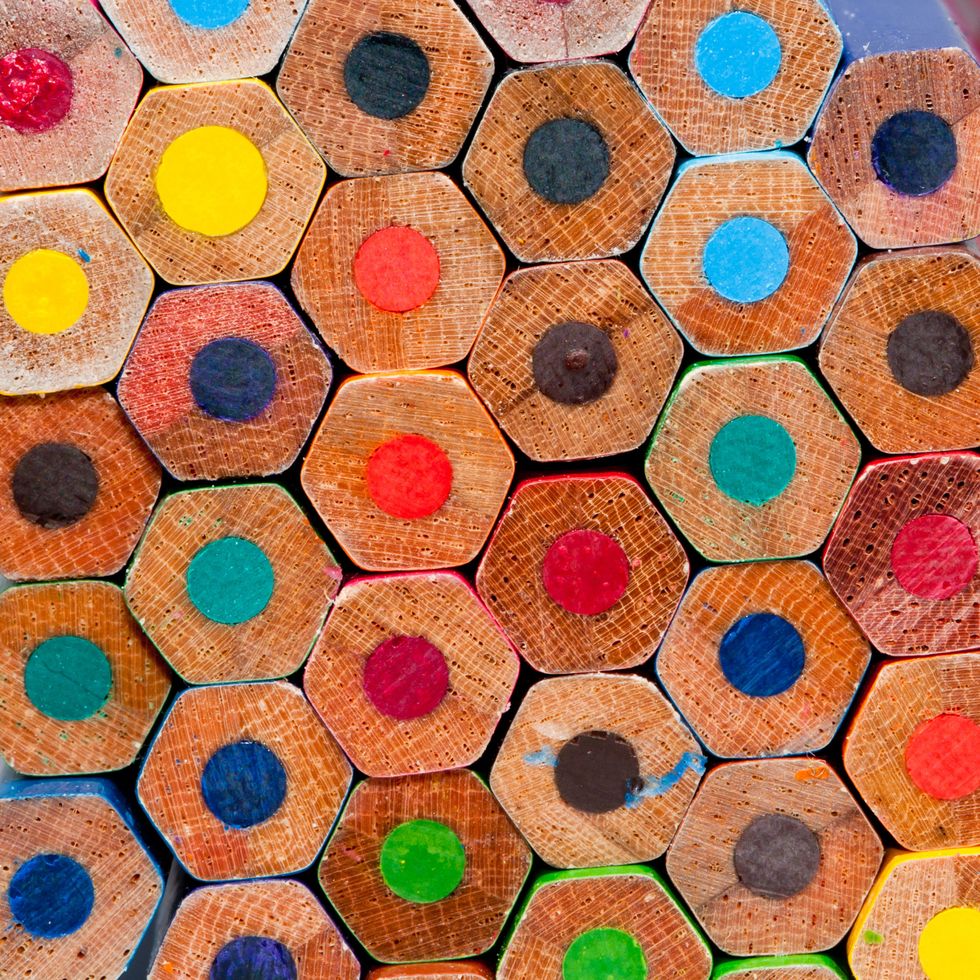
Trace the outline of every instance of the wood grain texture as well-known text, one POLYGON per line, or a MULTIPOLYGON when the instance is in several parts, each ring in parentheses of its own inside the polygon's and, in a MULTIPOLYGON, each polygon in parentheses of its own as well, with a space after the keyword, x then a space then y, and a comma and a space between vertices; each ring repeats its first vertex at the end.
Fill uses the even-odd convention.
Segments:
POLYGON ((371 956, 388 963, 466 957, 483 953, 495 942, 532 864, 529 849, 483 783, 469 770, 453 771, 392 779, 368 779, 354 788, 319 866, 319 881, 332 905, 371 956), (466 867, 462 881, 448 897, 433 903, 412 903, 399 898, 385 885, 379 870, 380 849, 389 832, 401 823, 418 819, 442 822, 456 834, 465 849, 466 867))
POLYGON ((286 266, 310 218, 327 174, 324 164, 270 89, 262 81, 248 80, 152 88, 140 103, 114 158, 105 182, 105 195, 125 229, 160 276, 173 285, 193 285, 221 281, 238 281, 274 275, 286 266), (258 215, 239 232, 210 238, 178 226, 162 209, 153 179, 160 157, 172 141, 187 131, 206 125, 220 125, 237 130, 259 149, 266 165, 268 190, 258 215))
POLYGON ((463 378, 453 372, 439 371, 350 378, 341 385, 307 451, 301 477, 303 489, 346 553, 361 567, 373 571, 451 567, 470 561, 481 548, 500 509, 514 472, 513 458, 493 422, 463 378), (378 508, 368 493, 364 472, 369 458, 379 445, 404 434, 418 434, 440 446, 452 465, 452 489, 446 502, 430 516, 411 519, 398 518, 378 508))
MULTIPOLYGON (((60 584, 28 585, 9 589, 0 596, 0 748, 7 764, 22 774, 43 776, 116 771, 133 762, 170 692, 170 674, 126 608, 121 590, 108 582, 80 581, 60 584), (61 721, 42 712, 29 700, 24 683, 24 668, 33 651, 46 640, 67 635, 84 638, 100 648, 110 665, 112 684, 108 699, 91 717, 81 720, 61 721)), ((86 678, 75 678, 84 685, 86 678)))
POLYGON ((5 282, 13 264, 37 248, 55 251, 73 260, 82 270, 88 286, 87 308, 76 322, 60 333, 37 333, 23 328, 12 318, 7 303, 0 306, 0 392, 9 395, 48 393, 71 388, 95 386, 114 379, 131 345, 151 295, 154 281, 153 273, 95 195, 86 189, 11 196, 0 200, 0 282, 5 282))
POLYGON ((277 484, 253 484, 198 489, 171 494, 158 507, 126 577, 126 599, 135 617, 176 671, 191 684, 275 678, 290 674, 302 665, 320 630, 341 578, 340 568, 295 501, 277 484), (229 537, 240 537, 260 547, 273 569, 275 586, 262 612, 242 622, 227 624, 210 619, 194 605, 187 591, 187 570, 192 560, 207 544, 229 537))
POLYGON ((698 363, 681 377, 656 427, 645 467, 646 476, 663 507, 695 548, 712 562, 802 556, 818 548, 823 542, 851 484, 860 459, 860 446, 846 423, 804 364, 793 358, 774 357, 698 363), (726 495, 716 486, 708 465, 710 445, 718 431, 733 418, 752 413, 773 418, 787 430, 796 447, 796 471, 790 483, 779 496, 760 506, 740 502, 726 495))
POLYGON ((711 956, 706 942, 661 879, 647 868, 626 866, 585 872, 570 871, 543 875, 536 881, 505 948, 497 974, 499 980, 562 980, 562 962, 569 946, 579 935, 593 928, 610 928, 625 931, 640 945, 650 975, 692 980, 707 980, 711 967, 711 956))
POLYGON ((73 578, 113 575, 120 570, 130 556, 145 525, 160 488, 160 469, 109 393, 102 388, 38 398, 0 399, 0 430, 5 434, 0 443, 0 483, 4 488, 0 503, 0 574, 11 580, 73 578), (90 458, 99 477, 99 489, 93 507, 84 517, 69 526, 45 528, 26 519, 16 506, 11 489, 12 471, 25 452, 44 442, 60 442, 77 447, 90 458))
POLYGON ((823 762, 800 756, 796 758, 725 763, 709 771, 667 854, 667 873, 711 939, 725 952, 740 956, 810 952, 831 948, 845 936, 873 882, 883 855, 881 843, 862 811, 834 771, 823 762), (747 889, 736 873, 733 858, 735 843, 754 818, 775 813, 803 822, 819 840, 820 852, 818 871, 805 888, 789 898, 768 898, 747 889))
POLYGON ((772 353, 805 347, 818 336, 853 265, 858 247, 847 225, 798 157, 787 152, 690 161, 683 166, 654 222, 639 265, 645 281, 681 332, 699 352, 713 356, 772 353), (767 222, 783 236, 789 253, 789 270, 781 285, 767 297, 752 303, 732 302, 715 290, 705 275, 704 248, 721 224, 735 217, 753 217, 767 222))
POLYGON ((637 482, 624 474, 579 474, 527 480, 516 489, 475 575, 478 592, 524 658, 537 670, 547 673, 574 673, 635 667, 648 659, 659 644, 687 582, 689 565, 682 545, 637 482), (616 540, 631 564, 626 592, 608 611, 588 616, 568 611, 551 599, 542 582, 541 566, 552 543, 566 532, 581 529, 595 530, 616 540))
POLYGON ((801 139, 812 121, 836 69, 842 47, 840 32, 820 0, 751 0, 736 7, 766 20, 779 40, 782 55, 779 70, 772 82, 757 94, 742 98, 729 98, 710 88, 697 70, 694 55, 695 44, 707 25, 733 8, 730 0, 652 0, 630 55, 630 70, 658 113, 684 147, 694 155, 759 150, 790 145, 801 139))
POLYGON ((463 180, 515 256, 522 262, 556 261, 606 257, 623 253, 638 242, 666 188, 676 152, 666 130, 623 72, 612 64, 588 61, 572 65, 523 70, 506 76, 492 96, 463 163, 463 180), (554 204, 537 194, 526 179, 522 163, 525 143, 543 122, 563 117, 583 120, 603 134, 609 153, 609 175, 597 192, 580 204, 554 204))
POLYGON ((870 659, 869 646, 815 565, 802 560, 731 565, 705 569, 697 576, 682 601, 657 656, 657 675, 676 705, 712 753, 723 758, 771 756, 816 752, 826 747, 835 734, 855 694, 870 659), (799 679, 782 693, 758 698, 742 692, 726 679, 719 660, 719 647, 725 635, 742 617, 761 613, 780 616, 797 629, 805 651, 805 667, 799 679))
POLYGON ((964 590, 946 600, 922 598, 904 590, 891 568, 891 554, 895 538, 908 521, 927 514, 939 513, 955 517, 970 528, 975 543, 980 537, 980 458, 976 453, 964 452, 879 460, 868 465, 858 477, 826 547, 823 564, 829 582, 868 637, 881 652, 891 656, 913 656, 973 649, 980 645, 980 575, 976 574, 964 590))
POLYGON ((847 940, 848 963, 856 980, 928 980, 919 960, 918 945, 920 934, 932 917, 948 908, 976 908, 980 903, 980 847, 911 853, 891 851, 847 940))
POLYGON ((844 406, 876 448, 888 454, 966 449, 980 445, 980 304, 980 257, 965 248, 950 247, 919 249, 867 256, 856 270, 830 320, 820 346, 819 366, 844 406), (925 310, 951 314, 968 333, 975 353, 973 369, 955 389, 940 395, 922 395, 906 389, 896 379, 888 364, 887 345, 889 336, 906 317, 925 310))
POLYGON ((297 980, 359 980, 360 968, 356 958, 315 896, 305 885, 293 880, 266 880, 224 884, 197 888, 183 899, 168 927, 150 969, 149 980, 209 980, 215 957, 227 943, 241 937, 256 937, 280 943, 287 948, 293 960, 297 980))
POLYGON ((306 4, 306 0, 268 0, 262 3, 247 3, 241 15, 225 27, 205 30, 188 23, 176 14, 168 0, 102 0, 101 5, 129 46, 154 77, 168 83, 220 81, 267 74, 275 68, 306 4))
POLYGON ((664 852, 696 790, 704 764, 699 745, 655 685, 640 676, 588 674, 542 680, 531 687, 521 703, 494 762, 489 782, 495 795, 540 857, 553 867, 576 868, 654 860, 664 852), (683 761, 685 754, 698 757, 700 765, 686 766, 675 785, 605 813, 588 813, 565 802, 556 785, 554 760, 565 744, 579 734, 596 730, 615 733, 631 745, 639 762, 640 777, 654 784, 683 761))
POLYGON ((552 461, 602 457, 636 449, 649 434, 679 366, 683 348, 678 336, 630 270, 618 260, 555 264, 518 270, 509 276, 484 321, 468 367, 470 381, 508 435, 534 461, 552 461), (617 367, 611 387, 599 398, 589 403, 569 405, 553 400, 537 388, 531 361, 535 347, 550 327, 567 322, 580 322, 595 326, 607 336, 615 352, 617 367))
POLYGON ((980 235, 980 157, 975 150, 980 141, 980 68, 970 54, 957 47, 876 55, 853 62, 837 79, 817 120, 807 158, 811 169, 861 240, 872 248, 883 249, 957 242, 980 235), (871 140, 879 125, 893 114, 911 109, 922 109, 942 117, 952 129, 956 141, 958 162, 950 178, 934 192, 921 196, 903 196, 878 179, 871 161, 871 140))
POLYGON ((454 161, 471 127, 493 75, 495 59, 453 0, 371 0, 370 4, 351 0, 312 0, 291 43, 277 81, 277 92, 333 170, 347 177, 438 169, 454 161), (428 89, 418 108, 399 118, 387 120, 366 114, 349 98, 344 81, 344 65, 351 48, 361 38, 379 30, 408 36, 422 48, 431 67, 428 89))
MULTIPOLYGON (((980 792, 975 791, 957 799, 937 799, 920 789, 910 778, 905 756, 911 736, 924 723, 944 714, 960 715, 980 725, 980 653, 965 653, 884 664, 866 691, 862 704, 853 717, 847 735, 843 757, 846 771, 865 801, 903 848, 922 850, 980 845, 980 792)), ((969 762, 958 758, 956 748, 950 745, 948 757, 937 756, 937 767, 969 762)), ((963 745, 958 753, 970 751, 963 745)))
POLYGON ((290 278, 294 292, 328 345, 356 371, 369 372, 445 367, 466 357, 504 274, 504 256, 489 230, 453 182, 445 174, 419 173, 341 182, 332 186, 318 209, 298 253, 290 278), (439 283, 429 301, 406 312, 389 312, 371 303, 354 283, 354 258, 364 241, 377 231, 391 227, 410 227, 427 239, 438 254, 439 283))
POLYGON ((173 704, 148 753, 137 783, 139 801, 182 865, 198 880, 214 881, 296 873, 310 866, 319 852, 350 785, 351 766, 298 689, 286 682, 275 682, 197 687, 183 692, 173 704), (201 774, 214 751, 241 740, 257 741, 275 753, 286 772, 287 793, 279 809, 265 821, 243 830, 225 826, 205 805, 201 790, 201 774))
POLYGON ((155 301, 120 377, 117 392, 123 408, 152 451, 172 475, 181 480, 265 476, 281 472, 293 464, 325 402, 333 371, 322 347, 304 325, 280 291, 269 283, 252 282, 209 286, 166 292, 155 301), (275 368, 276 386, 272 401, 256 418, 241 422, 228 422, 205 413, 195 402, 188 379, 194 356, 209 343, 227 337, 246 338, 267 351, 275 368))
MULTIPOLYGON (((507 640, 467 582, 455 573, 417 573, 357 579, 342 588, 304 674, 304 688, 310 701, 359 771, 371 776, 394 776, 455 768, 471 764, 482 755, 506 708, 518 676, 519 660, 507 640), (422 637, 443 653, 449 673, 448 691, 433 712, 403 721, 381 712, 364 693, 364 662, 384 641, 397 636, 422 637)), ((388 683, 396 683, 399 678, 388 676, 388 683)))
POLYGON ((489 968, 476 961, 460 961, 454 962, 434 963, 381 967, 367 973, 367 980, 420 980, 427 978, 442 980, 492 980, 494 974, 489 968))
POLYGON ((594 57, 618 52, 628 44, 637 29, 650 0, 578 0, 574 3, 531 0, 470 0, 469 6, 495 40, 514 61, 529 63, 551 62, 594 57))
POLYGON ((0 190, 6 191, 86 183, 102 177, 139 96, 143 78, 141 66, 89 0, 1 0, 0 5, 0 49, 4 54, 26 48, 40 49, 55 55, 68 65, 74 87, 69 113, 57 124, 46 131, 22 133, 5 125, 0 127, 0 190))
POLYGON ((0 973, 11 980, 70 977, 74 980, 101 980, 122 975, 156 910, 164 888, 160 872, 135 832, 131 815, 111 784, 105 780, 41 780, 8 784, 0 801, 0 888, 6 897, 12 877, 25 862, 40 854, 62 854, 80 864, 91 878, 95 896, 91 913, 78 929, 62 938, 48 939, 30 934, 22 925, 14 921, 7 901, 0 911, 4 940, 0 945, 0 973))

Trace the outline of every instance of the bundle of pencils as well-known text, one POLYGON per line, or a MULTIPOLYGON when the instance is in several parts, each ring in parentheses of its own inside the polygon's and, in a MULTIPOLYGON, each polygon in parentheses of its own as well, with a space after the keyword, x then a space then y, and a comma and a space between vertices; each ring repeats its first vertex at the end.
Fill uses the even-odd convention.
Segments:
POLYGON ((980 65, 937 0, 0 0, 0 870, 1 980, 654 980, 979 980, 980 948, 980 65))

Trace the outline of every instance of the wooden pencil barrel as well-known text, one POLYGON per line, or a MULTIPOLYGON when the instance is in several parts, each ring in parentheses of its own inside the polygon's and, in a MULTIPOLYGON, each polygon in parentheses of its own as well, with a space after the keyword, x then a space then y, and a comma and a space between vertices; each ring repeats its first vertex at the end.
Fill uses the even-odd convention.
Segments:
POLYGON ((139 837, 132 815, 120 794, 106 779, 17 780, 0 790, 0 891, 7 900, 0 905, 5 941, 0 946, 0 973, 6 977, 69 977, 90 980, 122 975, 158 907, 164 887, 160 871, 139 837))
POLYGON ((646 477, 662 505, 691 544, 711 561, 732 561, 803 556, 821 546, 853 480, 860 458, 860 447, 850 428, 803 362, 789 357, 768 357, 698 362, 682 375, 655 428, 645 468, 646 477))
POLYGON ((824 762, 805 757, 727 763, 710 770, 668 851, 667 869, 674 884, 712 940, 731 955, 786 954, 825 951, 840 941, 851 926, 878 872, 883 852, 878 836, 836 773, 824 762))
POLYGON ((358 566, 369 571, 417 570, 457 566, 473 559, 484 544, 498 513, 514 473, 514 459, 491 417, 461 375, 448 371, 396 373, 350 378, 339 387, 307 451, 301 475, 303 489, 343 549, 358 566))
POLYGON ((173 83, 222 81, 267 74, 275 68, 305 6, 305 0, 267 0, 261 4, 240 0, 102 0, 102 7, 128 45, 151 74, 162 82, 173 83))
POLYGON ((807 162, 859 237, 872 248, 898 248, 956 242, 980 235, 980 164, 976 150, 980 136, 980 69, 939 0, 928 0, 914 5, 885 3, 880 0, 830 0, 831 11, 846 24, 845 70, 834 82, 815 125, 807 162))
POLYGON ((172 285, 194 285, 225 281, 239 281, 278 274, 289 261, 314 209, 326 177, 324 163, 269 87, 255 78, 232 81, 156 87, 144 96, 126 129, 105 181, 105 194, 118 219, 156 272, 172 285))
POLYGON ((341 578, 342 571, 293 498, 278 484, 247 484, 182 491, 166 497, 157 509, 126 575, 126 600, 139 624, 179 675, 192 684, 279 678, 297 670, 305 660, 321 628, 341 578))
POLYGON ((160 488, 160 469, 108 391, 97 388, 45 397, 0 398, 0 486, 0 574, 11 580, 70 578, 111 575, 119 571, 128 560, 145 525, 160 488))
POLYGON ((29 775, 71 775, 118 770, 134 762, 170 691, 170 674, 127 609, 120 589, 106 581, 80 581, 13 587, 0 594, 0 747, 5 761, 16 771, 29 775))
POLYGON ((139 95, 143 79, 142 67, 89 0, 4 0, 0 32, 0 190, 7 191, 87 183, 103 176, 139 95))
POLYGON ((282 472, 294 462, 324 404, 333 373, 324 351, 276 286, 264 282, 207 286, 166 292, 155 301, 119 379, 117 391, 122 407, 149 447, 172 475, 181 480, 266 476, 282 472))
POLYGON ((653 0, 630 53, 630 70, 660 116, 687 150, 695 156, 775 148, 797 143, 806 133, 837 67, 842 48, 841 33, 821 0, 760 0, 735 9, 727 0, 653 0))
POLYGON ((639 264, 646 283, 682 333, 699 352, 712 356, 776 353, 808 346, 819 334, 852 268, 857 252, 855 238, 840 215, 796 154, 778 152, 698 159, 684 163, 651 227, 639 264))
POLYGON ((521 70, 505 77, 492 96, 463 162, 463 181, 515 256, 522 262, 555 261, 605 257, 622 254, 638 242, 666 188, 676 151, 666 130, 623 72, 611 63, 586 60, 579 63, 521 70))
POLYGON ((319 206, 298 253, 290 278, 294 292, 328 345, 355 371, 370 372, 439 368, 456 362, 467 356, 481 322, 501 283, 505 259, 493 236, 462 193, 444 173, 418 173, 345 181, 332 186, 319 206))
POLYGON ((510 58, 518 62, 534 63, 563 61, 601 56, 618 52, 629 43, 642 19, 649 0, 578 0, 573 4, 569 2, 539 2, 535 0, 470 0, 469 6, 485 28, 510 58))
POLYGON ((830 584, 877 649, 890 656, 912 656, 974 649, 980 642, 980 555, 978 551, 980 511, 980 457, 972 451, 881 459, 868 464, 860 474, 842 510, 824 552, 823 565, 830 584))
POLYGON ((864 693, 864 698, 850 724, 844 747, 844 765, 853 783, 871 809, 903 847, 920 850, 980 845, 980 653, 960 653, 884 664, 864 693))
POLYGON ((586 674, 541 680, 527 691, 493 763, 490 779, 492 791, 539 856, 552 867, 579 868, 655 859, 665 850, 693 796, 707 763, 699 745, 654 684, 639 676, 586 674))
POLYGON ((519 269, 508 277, 487 314, 468 364, 469 380, 505 431, 529 458, 541 462, 597 458, 636 449, 649 434, 681 362, 682 343, 661 312, 626 265, 613 259, 548 265, 519 269))
POLYGON ((656 657, 657 676, 673 701, 711 753, 722 758, 766 757, 820 751, 831 741, 850 706, 871 656, 868 644, 816 566, 801 560, 709 567, 698 574, 685 595, 656 657))
POLYGON ((454 0, 377 0, 369 5, 352 0, 311 0, 292 40, 277 79, 277 92, 332 169, 344 176, 364 176, 438 169, 453 163, 481 106, 493 73, 495 59, 454 0))
POLYGON ((531 852, 482 781, 467 769, 425 775, 365 780, 353 789, 319 866, 319 882, 334 909, 371 956, 387 964, 477 956, 495 943, 530 869, 531 852))
POLYGON ((156 952, 148 980, 227 980, 250 975, 272 980, 359 980, 360 964, 315 896, 306 886, 295 880, 259 880, 202 887, 188 894, 177 909, 156 952))
POLYGON ((980 414, 976 410, 980 394, 980 256, 969 248, 938 247, 869 255, 859 265, 831 317, 820 346, 819 366, 840 400, 875 447, 887 454, 969 449, 980 444, 980 414))
POLYGON ((435 572, 361 578, 348 583, 340 592, 304 673, 304 689, 312 704, 359 771, 371 776, 398 776, 460 767, 474 763, 483 753, 508 704, 518 676, 519 660, 506 638, 466 581, 454 572, 435 572))
POLYGON ((708 945, 679 902, 656 873, 644 866, 622 866, 580 871, 567 871, 542 875, 534 883, 505 947, 497 973, 499 980, 566 980, 570 977, 612 976, 626 980, 637 980, 649 976, 673 976, 706 980, 711 970, 711 955, 708 945))
POLYGON ((937 977, 969 977, 980 957, 980 847, 914 852, 891 851, 847 940, 848 963, 856 980, 930 980, 937 977))
POLYGON ((187 689, 174 701, 154 739, 137 780, 138 799, 182 866, 199 881, 223 881, 295 873, 310 867, 319 852, 350 785, 351 766, 298 689, 284 681, 207 686, 187 689))
POLYGON ((153 273, 97 197, 89 190, 78 189, 11 196, 0 200, 0 279, 4 299, 0 312, 0 337, 5 355, 0 365, 0 392, 6 395, 41 394, 97 385, 113 380, 129 350, 153 290, 153 273))
POLYGON ((638 483, 626 474, 607 473, 544 477, 525 481, 517 486, 477 569, 477 591, 527 662, 542 673, 577 673, 635 667, 648 659, 660 641, 688 580, 689 565, 682 545, 638 483))

